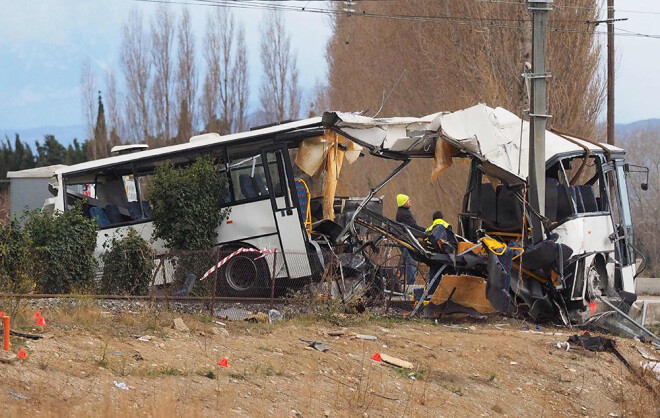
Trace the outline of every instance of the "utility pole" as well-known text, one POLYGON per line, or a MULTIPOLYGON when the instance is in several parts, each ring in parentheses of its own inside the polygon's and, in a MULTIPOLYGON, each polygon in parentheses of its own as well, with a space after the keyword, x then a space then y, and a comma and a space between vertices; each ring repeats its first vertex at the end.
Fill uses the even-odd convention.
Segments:
POLYGON ((614 67, 615 63, 614 54, 614 0, 608 0, 607 4, 607 87, 607 143, 613 145, 615 141, 614 138, 614 129, 615 125, 614 118, 615 114, 614 95, 615 95, 614 88, 614 67))
MULTIPOLYGON (((533 17, 532 26, 532 73, 527 75, 531 80, 531 94, 529 120, 530 131, 529 144, 529 167, 528 172, 529 194, 529 201, 532 209, 544 217, 545 207, 545 140, 546 120, 551 116, 547 114, 546 92, 547 88, 547 79, 552 75, 545 69, 546 51, 546 33, 548 18, 548 14, 552 9, 553 0, 527 0, 527 6, 533 17)), ((544 238, 542 221, 536 216, 530 216, 532 231, 532 238, 534 243, 541 242, 544 238)))
POLYGON ((613 145, 615 141, 614 137, 615 131, 615 102, 614 98, 615 94, 614 88, 615 84, 615 80, 614 69, 615 65, 614 42, 614 23, 618 21, 624 21, 629 20, 626 18, 614 19, 614 0, 607 0, 607 20, 588 21, 585 23, 597 26, 602 23, 607 23, 607 111, 607 143, 613 145))

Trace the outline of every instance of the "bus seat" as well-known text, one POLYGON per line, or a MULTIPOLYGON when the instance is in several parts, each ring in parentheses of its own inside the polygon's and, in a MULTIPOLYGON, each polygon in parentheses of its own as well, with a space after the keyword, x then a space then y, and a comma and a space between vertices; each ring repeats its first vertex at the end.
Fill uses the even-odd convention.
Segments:
POLYGON ((513 191, 502 185, 498 185, 496 192, 496 223, 499 228, 507 230, 508 229, 513 229, 520 230, 523 223, 523 217, 521 204, 513 191))
POLYGON ((103 208, 99 207, 91 207, 90 210, 90 217, 94 220, 95 220, 99 227, 104 227, 110 225, 111 223, 108 217, 103 208))
POLYGON ((559 184, 558 180, 553 178, 546 178, 545 195, 545 216, 552 222, 557 221, 558 208, 558 204, 559 184))
POLYGON ((151 218, 152 216, 152 210, 150 205, 148 201, 142 201, 143 212, 146 218, 151 218))
POLYGON ((577 186, 580 192, 585 212, 598 212, 598 205, 595 194, 593 188, 589 185, 583 185, 581 186, 577 186))
POLYGON ((105 211, 108 217, 108 218, 112 224, 121 223, 124 221, 124 220, 121 214, 117 205, 111 204, 107 204, 105 207, 105 211))
POLYGON ((240 174, 239 177, 239 182, 241 193, 243 194, 244 198, 249 199, 259 197, 259 193, 251 177, 247 174, 240 174))
POLYGON ((260 196, 268 196, 269 194, 267 189, 263 181, 263 180, 260 176, 259 176, 252 177, 253 181, 254 181, 256 190, 258 190, 260 196))
POLYGON ((476 215, 488 223, 492 225, 496 224, 497 219, 496 204, 496 195, 495 190, 490 183, 484 183, 478 185, 472 192, 470 203, 470 212, 474 215, 476 215))
POLYGON ((557 221, 561 221, 572 215, 573 211, 572 204, 567 187, 561 184, 557 184, 557 221))
POLYGON ((311 218, 310 201, 310 195, 309 190, 305 182, 301 179, 295 179, 296 190, 301 212, 300 213, 301 219, 303 222, 306 230, 309 236, 311 234, 312 226, 311 218))
POLYGON ((140 209, 139 202, 135 201, 130 201, 132 202, 128 202, 127 208, 128 208, 130 218, 133 220, 137 220, 142 219, 142 214, 140 209))
POLYGON ((226 203, 230 203, 231 201, 231 194, 230 190, 228 186, 227 186, 223 188, 220 194, 220 202, 221 204, 226 203))
POLYGON ((571 188, 572 194, 576 204, 578 214, 579 213, 584 213, 585 211, 584 204, 581 193, 579 187, 580 186, 571 186, 571 188))

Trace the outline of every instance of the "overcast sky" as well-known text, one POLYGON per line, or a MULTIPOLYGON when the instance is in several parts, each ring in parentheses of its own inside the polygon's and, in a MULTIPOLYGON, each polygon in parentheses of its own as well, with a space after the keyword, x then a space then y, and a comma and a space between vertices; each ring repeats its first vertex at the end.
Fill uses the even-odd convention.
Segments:
MULTIPOLYGON (((81 62, 90 56, 100 81, 107 67, 119 68, 118 61, 121 27, 132 8, 137 7, 149 18, 156 4, 126 0, 54 0, 44 1, 24 0, 18 1, 0 0, 0 129, 24 129, 47 125, 61 126, 82 124, 79 85, 81 62)), ((660 106, 655 106, 660 96, 660 39, 617 36, 616 119, 620 124, 642 119, 660 118, 660 106)), ((325 16, 312 13, 287 12, 286 16, 293 46, 297 52, 302 86, 308 90, 312 89, 316 81, 326 76, 325 44, 330 34, 329 22, 325 16)), ((616 23, 618 28, 655 35, 660 34, 660 1, 640 0, 616 0, 617 8, 621 10, 643 11, 647 13, 617 12, 617 17, 629 17, 629 21, 616 23)), ((237 19, 246 25, 252 84, 252 102, 255 107, 261 71, 258 56, 259 24, 262 14, 262 10, 233 10, 237 19)), ((190 6, 199 41, 202 35, 207 7, 190 6)), ((307 2, 295 2, 301 6, 307 2)))

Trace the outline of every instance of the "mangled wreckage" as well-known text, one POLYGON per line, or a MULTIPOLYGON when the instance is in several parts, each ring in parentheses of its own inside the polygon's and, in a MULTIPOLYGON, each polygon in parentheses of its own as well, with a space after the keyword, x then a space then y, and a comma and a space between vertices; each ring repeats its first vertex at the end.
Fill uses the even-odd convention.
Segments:
POLYGON ((425 235, 364 209, 354 215, 354 222, 393 238, 410 251, 416 259, 432 267, 428 289, 435 290, 437 302, 450 299, 481 312, 487 312, 492 308, 504 312, 525 308, 535 320, 558 319, 582 323, 590 314, 589 305, 602 297, 630 303, 635 300, 636 250, 633 244, 633 229, 626 182, 628 173, 646 170, 626 163, 622 149, 555 132, 546 132, 545 215, 538 214, 527 202, 529 124, 504 109, 478 105, 458 112, 433 114, 419 119, 398 118, 377 120, 353 114, 332 113, 324 115, 325 126, 369 149, 372 154, 402 160, 401 168, 408 163, 407 157, 435 157, 432 180, 452 163, 452 157, 471 158, 470 171, 456 233, 441 226, 425 235), (533 241, 533 217, 538 218, 543 229, 543 240, 533 241), (433 282, 439 280, 436 290, 433 282))
MULTIPOLYGON (((207 134, 192 138, 190 143, 107 158, 60 169, 57 173, 50 208, 67 211, 77 199, 87 199, 88 215, 100 221, 99 250, 107 237, 131 225, 148 239, 152 231, 148 203, 141 194, 148 177, 160 160, 185 165, 198 156, 210 154, 220 161, 230 182, 220 206, 232 207, 230 218, 218 228, 218 247, 277 248, 284 262, 277 265, 274 276, 285 288, 292 278, 317 277, 332 260, 339 260, 342 277, 360 277, 368 294, 382 293, 389 279, 373 254, 378 240, 386 239, 410 251, 415 259, 430 266, 433 274, 428 279, 427 294, 440 303, 449 301, 480 312, 526 309, 533 318, 583 322, 590 303, 604 296, 630 302, 635 298, 636 257, 626 179, 634 167, 624 162, 624 150, 556 132, 546 132, 545 215, 538 214, 527 202, 528 124, 506 110, 479 105, 461 111, 438 113, 420 118, 375 119, 354 113, 329 112, 318 117, 225 136, 207 134), (417 232, 382 215, 382 202, 375 194, 415 158, 434 158, 433 180, 458 157, 471 159, 467 188, 455 231, 437 227, 429 233, 417 232), (344 159, 353 164, 365 151, 377 157, 400 161, 398 167, 363 199, 335 198, 335 190, 344 159), (293 176, 299 168, 298 177, 326 172, 322 196, 311 198, 306 182, 293 176), (533 242, 533 217, 541 221, 544 239, 533 242)), ((222 268, 219 278, 229 295, 256 296, 259 282, 273 274, 271 263, 246 252, 222 268)), ((166 251, 155 242, 157 251, 166 251)))

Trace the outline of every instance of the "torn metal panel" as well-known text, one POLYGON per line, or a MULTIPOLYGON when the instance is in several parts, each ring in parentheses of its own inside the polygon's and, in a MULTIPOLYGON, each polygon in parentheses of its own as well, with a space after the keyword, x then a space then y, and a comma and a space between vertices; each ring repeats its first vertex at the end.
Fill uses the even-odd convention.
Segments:
MULTIPOLYGON (((352 113, 332 112, 324 114, 323 119, 324 126, 335 130, 369 149, 371 153, 397 155, 402 158, 417 157, 439 157, 436 153, 436 138, 440 137, 454 147, 454 154, 463 153, 480 159, 487 170, 490 166, 493 175, 504 180, 510 184, 516 184, 526 180, 528 172, 529 134, 529 123, 506 109, 489 107, 483 104, 479 104, 472 107, 454 112, 441 112, 418 118, 384 118, 376 119, 352 113)), ((624 152, 620 149, 609 145, 596 144, 576 138, 546 131, 546 162, 562 154, 581 154, 586 149, 597 151, 624 152)))

